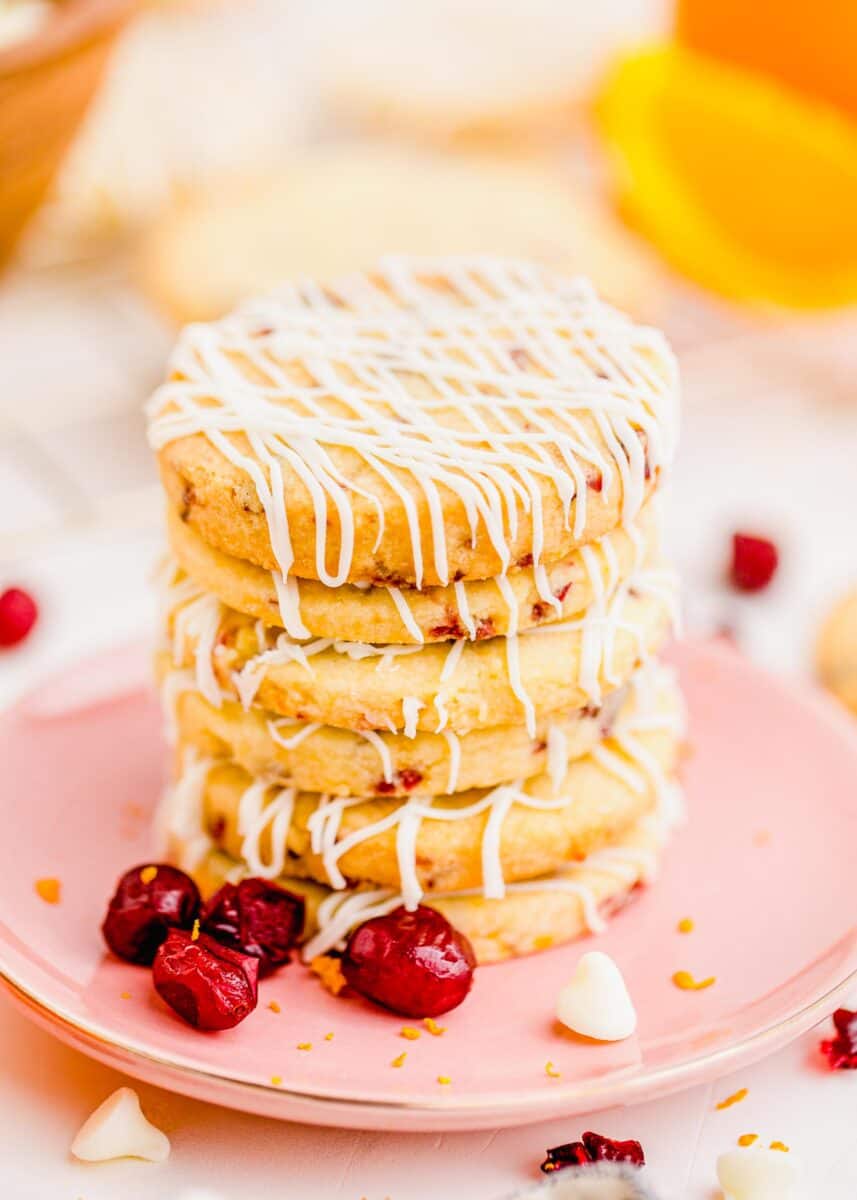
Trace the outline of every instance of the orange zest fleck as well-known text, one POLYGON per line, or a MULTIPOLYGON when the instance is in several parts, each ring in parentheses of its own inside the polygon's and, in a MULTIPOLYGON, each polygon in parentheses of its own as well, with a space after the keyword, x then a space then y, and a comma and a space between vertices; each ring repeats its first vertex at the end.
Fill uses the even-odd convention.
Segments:
POLYGON ((737 1144, 742 1147, 748 1147, 758 1140, 758 1135, 754 1133, 748 1133, 740 1136, 737 1141, 737 1144))
POLYGON ((404 1064, 407 1056, 407 1052, 402 1052, 392 1060, 391 1065, 394 1068, 401 1068, 404 1064))
POLYGON ((267 1005, 268 1009, 274 1013, 279 1014, 281 1011, 281 1007, 279 1003, 275 1000, 270 1000, 267 1005))
POLYGON ((420 1035, 420 1031, 414 1027, 410 1026, 403 1026, 400 1032, 399 1036, 407 1040, 413 1041, 419 1039, 420 1035))
POLYGON ((312 1048, 312 1042, 301 1042, 303 1043, 298 1043, 296 1048, 301 1051, 310 1051, 312 1048))
POLYGON ((446 1027, 440 1026, 432 1017, 424 1018, 423 1023, 428 1032, 433 1036, 440 1036, 446 1031, 446 1027))
POLYGON ((271 1084, 275 1086, 279 1086, 282 1082, 282 1077, 278 1075, 273 1075, 271 1078, 271 1084))
POLYGON ((677 925, 677 930, 679 933, 686 934, 693 932, 694 928, 694 923, 692 919, 688 918, 682 918, 677 925))
POLYGON ((437 1078, 437 1082, 441 1085, 447 1085, 451 1084, 451 1078, 445 1075, 439 1075, 437 1078))
POLYGON ((61 895, 61 883, 59 879, 50 877, 36 880, 34 885, 37 895, 45 902, 51 904, 59 904, 61 895))
POLYGON ((772 1150, 785 1152, 789 1152, 789 1148, 786 1144, 781 1141, 771 1141, 769 1148, 772 1150))
POLYGON ((150 865, 141 869, 139 875, 141 882, 146 885, 150 883, 156 878, 158 869, 155 865, 150 865))
POLYGON ((745 1086, 716 1104, 716 1110, 724 1110, 744 1100, 748 1094, 748 1090, 745 1086))
POLYGON ((320 955, 313 958, 310 962, 310 969, 319 979, 323 987, 334 996, 338 996, 341 991, 346 987, 346 982, 339 959, 329 955, 320 955))
POLYGON ((198 918, 194 920, 194 921, 191 933, 191 940, 195 942, 199 939, 200 933, 200 923, 198 918))
POLYGON ((703 990, 713 985, 716 981, 716 977, 711 976, 701 980, 697 981, 690 972, 682 970, 673 973, 672 980, 675 986, 683 990, 703 990))
POLYGON ((120 995, 121 1000, 131 1000, 131 993, 127 991, 123 991, 120 995))
POLYGON ((327 1032, 324 1036, 324 1041, 332 1041, 334 1038, 334 1032, 327 1032))
POLYGON ((546 1075, 552 1078, 560 1078, 560 1073, 551 1061, 548 1061, 545 1066, 545 1071, 546 1075))

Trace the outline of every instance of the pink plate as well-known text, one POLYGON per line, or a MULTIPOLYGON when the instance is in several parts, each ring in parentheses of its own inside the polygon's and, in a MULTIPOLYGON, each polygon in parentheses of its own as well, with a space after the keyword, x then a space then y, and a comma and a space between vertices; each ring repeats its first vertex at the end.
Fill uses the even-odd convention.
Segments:
POLYGON ((444 1036, 401 1041, 402 1021, 358 1000, 335 1000, 298 964, 262 984, 259 1008, 239 1029, 207 1036, 188 1029, 154 996, 147 971, 107 958, 98 933, 102 913, 117 874, 149 855, 148 825, 167 761, 156 703, 145 685, 145 647, 125 648, 68 671, 0 719, 0 755, 7 783, 0 804, 0 971, 9 989, 38 1022, 88 1054, 143 1079, 203 1099, 289 1120, 362 1128, 456 1130, 520 1123, 645 1099, 734 1069, 774 1050, 826 1015, 857 972, 854 853, 857 836, 857 741, 846 718, 815 695, 798 694, 769 679, 722 645, 686 645, 675 650, 691 713, 691 753, 685 770, 690 822, 675 836, 660 880, 617 917, 597 943, 620 962, 640 1016, 638 1036, 617 1045, 593 1045, 561 1032, 551 1020, 556 995, 582 950, 578 944, 479 971, 472 996, 446 1019, 444 1036), (679 968, 717 981, 705 991, 679 991, 670 980, 679 968), (61 903, 48 905, 33 888, 43 876, 62 880, 61 903), (680 935, 675 926, 686 915, 696 923, 692 935, 680 935), (404 1050, 408 1058, 399 1070, 389 1064, 404 1050), (550 1060, 560 1077, 545 1074, 550 1060))

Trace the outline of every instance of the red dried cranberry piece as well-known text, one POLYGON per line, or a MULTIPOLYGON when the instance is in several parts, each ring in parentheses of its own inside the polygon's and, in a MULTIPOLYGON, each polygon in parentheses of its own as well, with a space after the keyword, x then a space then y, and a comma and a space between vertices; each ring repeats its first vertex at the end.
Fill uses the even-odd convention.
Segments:
POLYGON ((189 929, 198 913, 201 897, 194 881, 183 872, 167 864, 142 864, 122 874, 110 903, 102 925, 102 933, 110 949, 119 957, 138 964, 151 964, 157 950, 172 928, 189 929))
POLYGON ((574 1142, 547 1149, 545 1158, 540 1165, 541 1172, 548 1174, 569 1167, 589 1164, 591 1160, 585 1147, 582 1142, 574 1142))
POLYGON ((423 780, 423 776, 421 772, 413 768, 404 768, 399 774, 399 783, 404 790, 410 791, 417 787, 423 780))
POLYGON ((9 588, 0 595, 0 647, 10 647, 16 645, 25 639, 31 631, 38 617, 38 608, 34 599, 25 591, 19 588, 9 588))
POLYGON ((832 1069, 857 1069, 857 1011, 840 1008, 833 1015, 833 1020, 836 1031, 836 1037, 821 1042, 821 1051, 827 1058, 832 1069))
POLYGON ((637 1166, 645 1166, 644 1154, 640 1143, 634 1140, 617 1141, 596 1133, 589 1131, 583 1133, 580 1141, 564 1144, 547 1150, 545 1159, 541 1164, 541 1171, 548 1174, 567 1167, 585 1165, 602 1161, 625 1163, 637 1166))
POLYGON ((182 930, 172 930, 155 955, 152 974, 155 989, 164 1001, 188 1023, 198 1029, 212 1031, 228 1029, 238 1025, 257 1005, 258 959, 234 950, 203 933, 197 936, 182 930))
POLYGON ((304 899, 262 878, 248 878, 237 884, 225 883, 206 905, 201 916, 201 928, 221 943, 259 960, 259 972, 262 977, 289 961, 291 952, 302 935, 305 917, 304 899))
POLYGON ((342 960, 342 970, 349 985, 369 999, 401 1015, 412 1017, 438 1016, 456 1007, 464 1000, 472 985, 475 957, 469 941, 435 910, 421 905, 412 913, 400 906, 390 913, 367 921, 351 933, 342 960))
POLYGON ((736 533, 733 537, 731 579, 734 586, 741 590, 751 592, 763 589, 771 582, 777 568, 779 560, 778 550, 774 543, 767 539, 751 535, 736 533))
POLYGON ((631 1139, 623 1141, 618 1141, 590 1131, 582 1133, 581 1138, 592 1162, 605 1161, 627 1163, 637 1166, 645 1166, 645 1159, 642 1147, 638 1141, 631 1139))

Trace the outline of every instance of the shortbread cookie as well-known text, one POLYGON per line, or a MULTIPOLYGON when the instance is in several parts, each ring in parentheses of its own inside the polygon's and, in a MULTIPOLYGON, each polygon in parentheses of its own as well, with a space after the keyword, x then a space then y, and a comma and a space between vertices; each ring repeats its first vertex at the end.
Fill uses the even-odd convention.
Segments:
POLYGON ((824 621, 817 640, 816 653, 817 671, 822 684, 845 706, 857 713, 857 590, 852 590, 841 598, 824 621))
POLYGON ((409 800, 321 796, 271 784, 265 777, 254 778, 232 761, 201 759, 196 752, 179 747, 180 772, 167 807, 169 831, 176 837, 207 836, 216 847, 247 862, 254 873, 276 876, 285 870, 342 888, 349 879, 401 890, 410 904, 426 892, 482 887, 489 898, 503 895, 504 883, 538 877, 613 841, 632 824, 664 803, 668 779, 675 767, 682 727, 680 700, 670 678, 664 675, 635 690, 631 711, 590 754, 570 762, 562 781, 544 775, 450 796, 415 795, 409 800))
POLYGON ((534 163, 516 164, 494 157, 448 155, 362 141, 316 147, 271 174, 241 177, 184 197, 164 214, 147 239, 140 257, 141 282, 151 297, 180 323, 220 318, 245 298, 266 293, 285 279, 318 278, 326 281, 364 268, 390 250, 412 254, 503 253, 527 257, 573 273, 585 273, 609 300, 633 312, 650 315, 664 292, 653 257, 565 172, 534 163))
POLYGON ((644 38, 649 30, 661 35, 650 4, 613 0, 583 6, 566 0, 533 0, 525 5, 512 0, 411 0, 406 6, 391 0, 369 0, 358 5, 346 5, 337 14, 336 36, 326 38, 319 63, 323 93, 339 121, 395 134, 412 142, 415 137, 470 148, 487 144, 528 151, 554 138, 568 139, 576 122, 581 121, 596 82, 625 37, 644 38))
POLYGON ((173 737, 205 756, 232 758, 251 775, 265 777, 306 790, 341 796, 408 796, 414 793, 440 794, 496 785, 504 780, 529 777, 549 770, 556 778, 564 775, 567 762, 590 751, 600 738, 607 735, 628 691, 616 690, 601 704, 538 722, 533 738, 521 724, 473 731, 460 737, 448 730, 441 733, 418 733, 412 738, 384 731, 358 732, 279 717, 253 705, 247 712, 235 701, 223 701, 220 706, 211 705, 197 689, 193 672, 171 669, 168 654, 160 654, 157 672, 173 737))
POLYGON ((548 569, 521 568, 500 579, 466 582, 419 591, 412 588, 342 586, 334 590, 317 581, 294 579, 292 596, 285 600, 279 575, 211 547, 174 509, 168 506, 167 526, 170 546, 179 565, 200 589, 214 594, 228 606, 274 627, 289 622, 292 636, 403 644, 442 641, 458 638, 481 639, 576 616, 589 607, 602 592, 613 592, 617 582, 655 553, 659 534, 655 498, 647 502, 633 524, 615 529, 591 545, 575 550, 569 559, 548 569))
POLYGON ((345 583, 424 587, 492 577, 515 567, 553 565, 621 523, 632 522, 672 456, 676 438, 677 382, 675 363, 660 333, 635 325, 599 300, 588 285, 527 264, 492 260, 391 258, 371 272, 324 287, 312 283, 284 288, 278 296, 250 304, 216 324, 188 326, 173 356, 171 376, 148 405, 149 434, 171 502, 212 547, 281 574, 288 589, 297 575, 337 587, 345 583))
POLYGON ((318 639, 301 644, 223 606, 216 598, 179 583, 172 589, 181 602, 166 616, 174 667, 195 669, 200 689, 215 705, 224 697, 257 704, 277 715, 355 730, 402 730, 407 735, 448 729, 458 734, 519 721, 533 737, 540 718, 602 702, 602 698, 626 682, 643 661, 663 647, 673 620, 674 576, 665 569, 644 567, 581 618, 550 623, 520 634, 473 642, 463 640, 422 645, 388 646, 318 639))
MULTIPOLYGON (((471 942, 479 964, 486 964, 543 950, 604 929, 607 920, 619 910, 638 887, 652 882, 657 872, 664 837, 658 822, 645 819, 632 826, 614 843, 553 874, 535 880, 509 885, 503 898, 490 900, 474 894, 431 894, 422 901, 440 911, 471 942)), ((380 890, 332 892, 319 883, 284 875, 276 881, 284 887, 305 897, 307 905, 306 937, 302 954, 306 961, 341 946, 351 928, 402 903, 400 894, 380 890)), ((234 881, 251 872, 239 861, 217 850, 209 850, 195 866, 192 874, 206 897, 227 880, 234 881)), ((177 863, 186 859, 186 845, 176 840, 171 853, 177 863)))

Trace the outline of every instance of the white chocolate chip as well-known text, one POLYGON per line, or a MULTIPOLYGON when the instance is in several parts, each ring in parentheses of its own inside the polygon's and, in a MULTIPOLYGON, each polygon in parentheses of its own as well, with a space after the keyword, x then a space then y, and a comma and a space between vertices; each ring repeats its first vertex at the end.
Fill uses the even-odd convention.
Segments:
POLYGON ((718 1180, 727 1200, 790 1200, 797 1176, 796 1162, 789 1152, 752 1147, 730 1151, 719 1156, 717 1163, 718 1180))
POLYGON ((118 1089, 101 1104, 84 1123, 72 1143, 71 1152, 78 1159, 89 1162, 97 1162, 126 1157, 132 1157, 163 1163, 170 1154, 170 1143, 165 1134, 150 1123, 142 1112, 138 1095, 133 1089, 123 1087, 118 1089))
POLYGON ((636 1029, 637 1017, 621 972, 613 960, 606 953, 595 951, 584 954, 579 961, 573 977, 561 990, 557 1002, 557 1016, 560 1022, 575 1032, 602 1041, 618 1041, 631 1036, 636 1029))

